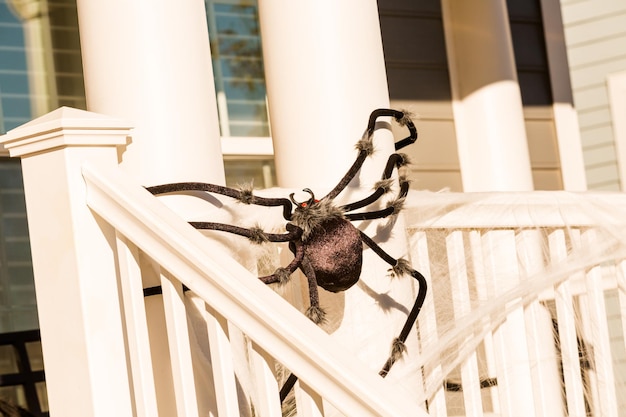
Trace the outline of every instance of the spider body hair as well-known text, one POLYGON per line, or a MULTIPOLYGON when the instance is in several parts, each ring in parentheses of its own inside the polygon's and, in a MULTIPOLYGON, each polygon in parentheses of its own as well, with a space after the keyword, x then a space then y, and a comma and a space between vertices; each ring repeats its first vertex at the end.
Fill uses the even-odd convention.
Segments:
POLYGON ((404 109, 400 109, 402 110, 398 110, 404 115, 400 118, 395 119, 400 126, 407 126, 411 124, 412 124, 412 120, 414 119, 414 114, 411 112, 404 109))
POLYGON ((411 271, 413 270, 410 264, 407 260, 403 258, 398 258, 395 265, 388 270, 391 272, 391 276, 396 277, 397 277, 405 275, 410 275, 411 271))
POLYGON ((302 240, 307 241, 311 234, 318 230, 327 222, 336 219, 344 219, 344 211, 329 199, 323 199, 316 202, 313 197, 307 202, 298 204, 292 215, 292 223, 302 229, 302 240))
POLYGON ((359 152, 363 152, 366 156, 370 156, 375 152, 375 147, 373 141, 373 137, 372 132, 366 131, 361 139, 356 143, 355 147, 359 152))
POLYGON ((397 216, 402 210, 407 199, 403 197, 392 200, 388 205, 389 206, 387 207, 392 209, 392 214, 389 216, 397 216))
POLYGON ((280 267, 275 270, 274 274, 276 277, 279 285, 283 285, 289 282, 292 272, 288 268, 280 267))
POLYGON ((269 242, 269 240, 265 232, 261 227, 257 225, 258 226, 252 227, 250 229, 250 236, 247 238, 253 243, 258 244, 262 244, 268 242, 269 242))
POLYGON ((253 193, 253 187, 251 183, 248 183, 240 185, 239 190, 240 194, 238 198, 238 201, 244 204, 254 204, 256 198, 253 193))
POLYGON ((374 185, 374 190, 380 189, 384 192, 382 193, 386 193, 390 192, 395 182, 393 178, 388 178, 376 182, 374 185))
POLYGON ((311 306, 306 310, 305 314, 308 318, 316 324, 322 324, 326 322, 326 314, 324 310, 318 306, 311 306))
POLYGON ((400 160, 397 165, 398 168, 410 165, 412 163, 411 160, 411 159, 407 154, 403 153, 397 153, 397 154, 400 158, 400 160))

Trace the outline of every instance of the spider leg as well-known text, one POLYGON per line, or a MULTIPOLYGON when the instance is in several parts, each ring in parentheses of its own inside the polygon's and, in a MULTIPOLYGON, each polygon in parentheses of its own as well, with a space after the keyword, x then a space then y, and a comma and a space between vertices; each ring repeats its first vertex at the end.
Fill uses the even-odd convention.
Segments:
POLYGON ((427 283, 425 278, 422 274, 410 267, 409 263, 402 258, 396 259, 387 253, 368 236, 364 233, 360 232, 363 242, 374 251, 377 255, 391 266, 392 273, 396 275, 408 274, 418 281, 419 285, 418 294, 413 306, 408 315, 404 325, 397 338, 393 341, 390 355, 379 373, 382 377, 386 376, 393 365, 402 355, 406 351, 405 342, 411 330, 414 326, 426 296, 427 288, 427 283))
POLYGON ((376 109, 370 115, 368 125, 362 138, 357 144, 356 147, 359 152, 355 161, 344 176, 335 187, 323 198, 333 199, 351 182, 361 168, 366 158, 374 152, 374 148, 372 142, 372 138, 376 121, 379 117, 390 116, 394 118, 398 124, 408 127, 409 132, 409 136, 395 143, 395 149, 398 150, 416 141, 417 139, 417 131, 413 123, 407 115, 401 111, 390 109, 376 109))
MULTIPOLYGON (((389 192, 392 183, 391 178, 394 168, 397 169, 408 164, 408 158, 405 154, 393 153, 388 159, 387 163, 380 180, 375 185, 375 191, 369 196, 359 201, 348 204, 341 207, 342 211, 347 212, 364 207, 377 201, 380 197, 389 192)), ((399 181, 402 182, 406 181, 402 176, 399 181)))
POLYGON ((205 222, 188 222, 196 229, 221 231, 230 233, 245 237, 252 241, 254 243, 277 242, 288 242, 295 239, 298 239, 302 232, 300 228, 294 229, 283 234, 267 233, 258 227, 246 228, 223 223, 205 222))
MULTIPOLYGON (((316 324, 322 324, 325 320, 325 313, 321 308, 319 304, 319 295, 317 281, 315 277, 315 273, 307 258, 305 256, 300 264, 300 268, 307 278, 310 300, 310 306, 304 314, 316 324)), ((281 404, 285 399, 299 378, 292 373, 283 384, 279 394, 281 404)))
POLYGON ((201 191, 218 194, 230 197, 239 201, 245 204, 251 204, 270 207, 275 206, 283 206, 283 217, 287 220, 291 220, 292 204, 290 200, 285 198, 267 198, 254 195, 251 188, 242 189, 240 190, 228 187, 208 183, 190 182, 183 182, 179 183, 173 183, 154 186, 145 188, 154 195, 187 191, 201 191))
POLYGON ((319 293, 317 281, 314 270, 305 255, 301 263, 300 268, 306 277, 307 278, 310 302, 310 306, 305 313, 306 316, 316 324, 322 324, 325 320, 325 313, 321 308, 319 302, 319 293))
POLYGON ((351 221, 360 220, 369 220, 383 218, 398 214, 403 207, 405 198, 408 193, 409 187, 409 181, 404 178, 400 178, 400 188, 397 196, 386 208, 370 212, 354 213, 346 213, 345 218, 351 221))

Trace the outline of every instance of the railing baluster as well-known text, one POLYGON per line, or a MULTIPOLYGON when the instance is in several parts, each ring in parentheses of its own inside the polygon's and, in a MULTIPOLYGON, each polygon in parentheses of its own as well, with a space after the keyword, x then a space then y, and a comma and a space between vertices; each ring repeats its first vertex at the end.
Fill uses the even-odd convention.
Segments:
MULTIPOLYGON (((529 363, 532 379, 532 386, 534 397, 537 417, 556 417, 564 415, 564 405, 561 399, 561 380, 557 364, 558 359, 554 339, 554 331, 550 311, 536 298, 525 307, 526 328, 528 345, 529 363)), ((545 269, 544 249, 544 238, 541 229, 519 230, 517 239, 518 253, 522 270, 521 279, 533 278, 537 273, 545 269)))
MULTIPOLYGON (((452 298, 455 318, 461 318, 471 314, 471 300, 469 290, 469 279, 467 269, 463 235, 462 231, 451 231, 446 238, 446 246, 449 269, 452 298)), ((461 373, 463 394, 466 416, 470 417, 483 415, 483 410, 479 375, 476 351, 467 356, 469 357, 461 364, 461 373)))
MULTIPOLYGON (((535 409, 532 387, 532 380, 529 367, 527 335, 525 329, 524 309, 518 308, 509 313, 504 323, 494 331, 494 342, 500 399, 503 415, 516 415, 525 416, 534 415, 535 409)), ((514 286, 515 282, 503 282, 502 277, 516 279, 519 275, 515 231, 510 230, 495 230, 487 231, 483 236, 485 263, 490 283, 501 293, 514 286)))
POLYGON ((295 387, 295 391, 298 417, 324 417, 324 408, 323 399, 314 391, 302 381, 298 381, 295 387))
POLYGON ((149 339, 139 259, 139 250, 116 231, 116 244, 125 319, 133 388, 137 417, 153 417, 158 415, 156 394, 149 339))
POLYGON ((210 351, 217 407, 220 416, 236 416, 240 414, 232 350, 229 338, 229 332, 227 320, 202 300, 198 297, 194 297, 195 302, 199 303, 198 307, 203 309, 206 312, 205 317, 207 322, 208 336, 210 343, 210 351))
POLYGON ((165 314, 172 369, 172 375, 178 416, 193 417, 198 417, 198 409, 191 354, 191 350, 186 312, 184 300, 183 287, 181 283, 165 271, 161 271, 161 283, 163 294, 163 302, 165 314))
MULTIPOLYGON (((420 339, 434 345, 437 339, 437 329, 435 307, 433 296, 433 284, 431 267, 431 261, 429 255, 429 248, 426 231, 415 231, 411 240, 412 263, 417 270, 421 271, 428 281, 430 288, 426 294, 426 298, 418 319, 418 326, 420 339)), ((445 393, 442 384, 438 384, 438 387, 429 402, 429 413, 434 417, 447 416, 445 393)), ((437 365, 432 369, 425 370, 425 377, 424 385, 428 388, 431 383, 432 375, 441 375, 442 371, 441 366, 437 365)))
MULTIPOLYGON (((469 240, 477 298, 481 303, 494 298, 493 288, 490 288, 487 282, 487 277, 484 262, 485 256, 483 252, 482 232, 478 230, 471 230, 469 233, 469 240)), ((485 357, 487 377, 494 377, 497 373, 495 362, 495 358, 493 338, 493 332, 488 332, 485 336, 483 342, 485 353, 485 357)), ((491 396, 492 411, 496 414, 500 413, 499 392, 498 384, 488 388, 491 396)))
MULTIPOLYGON (((592 268, 587 272, 585 281, 588 300, 588 311, 590 322, 591 338, 587 341, 593 348, 593 360, 597 383, 597 400, 600 412, 603 417, 618 417, 617 400, 615 389, 615 382, 610 344, 603 285, 602 266, 598 265, 592 268)), ((587 230, 582 235, 583 244, 587 247, 592 247, 597 241, 597 233, 593 230, 587 230)))
POLYGON ((252 342, 251 360, 253 369, 254 383, 256 390, 256 396, 255 411, 262 417, 281 417, 282 415, 278 392, 279 388, 274 373, 269 364, 274 362, 273 358, 259 346, 252 342))
MULTIPOLYGON (((555 291, 555 302, 556 308, 560 350, 566 396, 567 409, 570 416, 582 416, 586 415, 583 386, 576 328, 576 320, 574 308, 574 301, 571 290, 570 280, 566 280, 556 286, 555 291)), ((558 264, 566 260, 568 256, 564 230, 559 228, 552 231, 549 236, 549 245, 550 257, 552 264, 558 264)))

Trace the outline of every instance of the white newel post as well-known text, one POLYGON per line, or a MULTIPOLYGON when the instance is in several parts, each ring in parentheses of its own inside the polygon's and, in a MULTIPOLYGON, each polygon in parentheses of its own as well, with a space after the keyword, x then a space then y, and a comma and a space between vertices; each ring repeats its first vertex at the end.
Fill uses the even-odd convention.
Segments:
POLYGON ((112 247, 114 231, 90 212, 85 201, 85 187, 81 174, 81 167, 85 162, 113 166, 118 163, 118 148, 126 145, 130 125, 119 120, 79 110, 61 108, 9 132, 0 139, 13 157, 21 157, 37 299, 50 410, 52 417, 133 416, 130 394, 114 256, 112 247))
MULTIPOLYGON (((278 182, 281 187, 301 189, 308 187, 321 197, 339 182, 357 156, 355 145, 365 130, 369 115, 374 109, 390 107, 376 0, 353 0, 338 2, 297 2, 284 0, 259 2, 259 8, 269 106, 278 182)), ((387 264, 366 248, 364 252, 364 265, 359 283, 344 293, 322 293, 322 308, 326 302, 334 320, 339 322, 338 328, 329 328, 331 332, 373 370, 380 370, 389 353, 391 341, 397 336, 415 299, 410 277, 390 278, 387 264), (395 300, 386 312, 380 305, 389 306, 389 300, 395 300)), ((375 153, 365 163, 359 176, 340 197, 342 202, 353 201, 372 192, 374 183, 380 178, 389 155, 394 151, 392 133, 382 125, 374 135, 375 153)), ((374 238, 389 253, 395 258, 407 255, 403 221, 400 217, 393 228, 383 227, 385 220, 356 225, 374 238)), ((408 343, 409 354, 417 353, 415 333, 411 333, 408 343)), ((388 378, 407 364, 407 360, 396 364, 388 378)), ((306 193, 296 193, 296 199, 306 200, 306 193)))

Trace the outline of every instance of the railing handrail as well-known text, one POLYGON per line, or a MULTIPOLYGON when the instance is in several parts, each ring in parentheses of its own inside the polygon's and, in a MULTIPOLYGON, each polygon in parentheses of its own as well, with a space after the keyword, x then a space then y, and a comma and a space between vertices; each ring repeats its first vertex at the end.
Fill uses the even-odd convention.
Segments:
POLYGON ((262 348, 280 361, 336 408, 348 415, 397 416, 429 415, 417 404, 402 395, 374 372, 367 370, 352 357, 341 350, 329 335, 316 326, 229 256, 211 240, 204 237, 141 187, 128 179, 119 170, 87 164, 82 171, 87 187, 87 205, 97 214, 156 261, 257 343, 262 348))
POLYGON ((581 193, 562 191, 534 191, 530 192, 453 193, 413 192, 409 196, 405 205, 408 209, 406 215, 408 228, 475 229, 534 228, 543 227, 596 226, 600 224, 624 223, 622 216, 618 216, 615 207, 621 207, 626 213, 626 194, 617 192, 587 192, 581 193), (595 210, 581 210, 582 204, 595 210))

